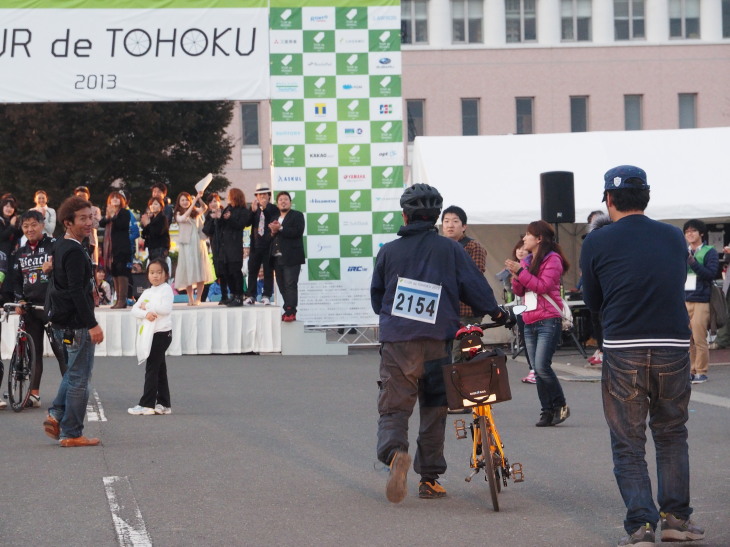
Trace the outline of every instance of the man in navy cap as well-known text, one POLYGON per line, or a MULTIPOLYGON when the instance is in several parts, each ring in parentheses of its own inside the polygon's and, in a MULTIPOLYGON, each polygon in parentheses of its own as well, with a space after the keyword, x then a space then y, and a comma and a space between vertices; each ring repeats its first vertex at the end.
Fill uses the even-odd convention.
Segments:
POLYGON ((683 234, 678 228, 650 219, 644 214, 650 195, 646 173, 637 166, 622 165, 609 170, 604 177, 604 199, 612 223, 587 235, 580 258, 584 299, 591 311, 602 313, 604 331, 602 381, 604 414, 610 430, 615 476, 627 510, 624 526, 628 534, 618 545, 654 544, 656 524, 661 521, 661 541, 690 541, 704 538, 704 530, 690 520, 690 471, 686 425, 690 395, 689 320, 684 301, 684 288, 687 269, 687 250, 683 234), (654 501, 645 456, 647 414, 656 450, 659 512, 654 501))

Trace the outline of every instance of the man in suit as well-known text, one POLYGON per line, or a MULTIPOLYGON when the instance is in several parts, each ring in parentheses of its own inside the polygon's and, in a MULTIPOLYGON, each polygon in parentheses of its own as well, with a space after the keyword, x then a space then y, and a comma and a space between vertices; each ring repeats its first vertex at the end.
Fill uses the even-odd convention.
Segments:
POLYGON ((302 213, 291 208, 291 197, 288 192, 282 191, 277 194, 277 204, 280 214, 279 218, 268 224, 272 235, 271 252, 271 260, 274 266, 277 284, 284 301, 282 321, 288 322, 295 321, 298 301, 298 280, 301 269, 301 265, 305 263, 303 240, 305 225, 305 219, 302 213))
POLYGON ((274 274, 271 264, 271 245, 272 233, 269 225, 280 216, 279 210, 270 201, 272 193, 267 183, 258 183, 254 193, 255 197, 251 204, 252 214, 250 218, 251 234, 250 250, 248 261, 248 276, 247 297, 244 301, 244 305, 254 305, 256 301, 259 270, 263 264, 264 280, 263 292, 261 303, 270 306, 273 293, 273 280, 274 274))

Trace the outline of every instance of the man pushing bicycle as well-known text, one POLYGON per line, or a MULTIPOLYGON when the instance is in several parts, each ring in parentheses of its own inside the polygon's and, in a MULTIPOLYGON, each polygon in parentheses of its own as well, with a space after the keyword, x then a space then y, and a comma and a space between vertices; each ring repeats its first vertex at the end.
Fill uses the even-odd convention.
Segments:
POLYGON ((408 451, 408 421, 418 399, 420 416, 420 426, 413 469, 420 475, 419 498, 442 498, 447 493, 437 480, 446 470, 446 462, 443 454, 447 406, 441 366, 451 362, 449 347, 459 326, 459 302, 463 301, 471 307, 477 315, 488 315, 496 322, 505 323, 509 316, 496 302, 492 289, 467 253, 457 242, 439 236, 435 224, 440 214, 443 201, 437 189, 425 184, 415 184, 405 190, 400 200, 404 225, 398 232, 399 238, 383 246, 378 254, 371 284, 371 302, 374 312, 379 315, 380 369, 378 408, 379 413, 377 449, 377 458, 391 468, 385 489, 388 501, 399 503, 405 498, 407 491, 406 479, 411 460, 408 451))

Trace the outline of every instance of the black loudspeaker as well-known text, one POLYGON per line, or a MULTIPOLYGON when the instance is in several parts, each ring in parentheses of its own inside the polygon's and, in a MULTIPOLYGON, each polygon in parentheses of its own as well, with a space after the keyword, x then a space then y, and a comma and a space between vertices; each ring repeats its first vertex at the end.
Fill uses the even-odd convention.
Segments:
POLYGON ((558 171, 541 173, 540 178, 541 204, 541 219, 549 223, 575 223, 574 184, 574 176, 572 172, 558 171))

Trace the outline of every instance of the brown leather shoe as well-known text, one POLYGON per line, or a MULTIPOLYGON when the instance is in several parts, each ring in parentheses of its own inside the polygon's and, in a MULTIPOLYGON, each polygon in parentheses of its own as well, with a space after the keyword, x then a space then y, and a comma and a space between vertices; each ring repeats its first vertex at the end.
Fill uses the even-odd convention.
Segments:
POLYGON ((60 425, 58 421, 52 416, 49 414, 43 424, 46 435, 53 439, 58 440, 60 436, 60 425))
POLYGON ((84 436, 73 438, 65 438, 60 440, 60 447, 74 447, 95 446, 100 444, 100 439, 96 438, 88 438, 84 436))

